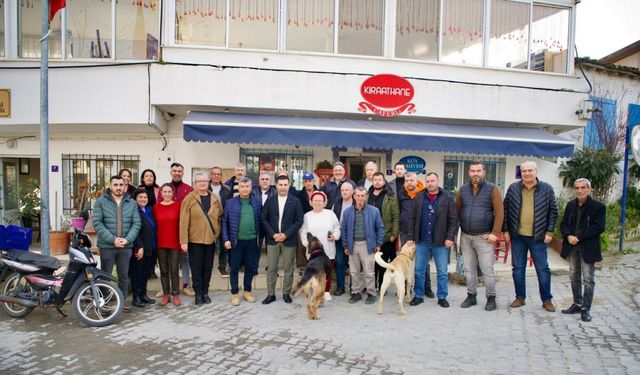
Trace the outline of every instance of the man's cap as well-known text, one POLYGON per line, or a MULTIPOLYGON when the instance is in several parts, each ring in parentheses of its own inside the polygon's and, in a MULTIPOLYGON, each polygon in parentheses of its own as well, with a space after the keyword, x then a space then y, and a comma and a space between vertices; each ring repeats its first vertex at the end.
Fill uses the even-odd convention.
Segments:
POLYGON ((340 166, 344 168, 344 164, 340 161, 337 161, 333 163, 332 167, 340 166))
POLYGON ((303 175, 302 179, 305 180, 314 180, 314 176, 313 173, 305 172, 303 175))

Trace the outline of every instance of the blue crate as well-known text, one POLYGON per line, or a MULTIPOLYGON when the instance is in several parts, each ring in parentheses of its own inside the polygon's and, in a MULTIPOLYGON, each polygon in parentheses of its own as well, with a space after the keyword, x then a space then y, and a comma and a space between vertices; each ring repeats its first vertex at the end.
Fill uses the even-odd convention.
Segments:
POLYGON ((32 230, 28 228, 24 228, 19 226, 12 225, 6 226, 0 225, 0 250, 19 250, 28 251, 30 245, 32 240, 32 230))

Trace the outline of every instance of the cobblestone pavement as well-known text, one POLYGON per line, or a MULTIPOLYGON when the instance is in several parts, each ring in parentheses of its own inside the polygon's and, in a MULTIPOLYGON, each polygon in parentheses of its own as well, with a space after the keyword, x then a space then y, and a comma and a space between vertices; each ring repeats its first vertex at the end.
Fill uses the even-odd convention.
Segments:
POLYGON ((527 278, 528 294, 527 305, 519 309, 507 308, 513 297, 513 285, 510 277, 500 277, 498 281, 498 312, 484 312, 485 297, 480 297, 478 306, 462 310, 459 306, 467 293, 464 287, 449 283, 450 309, 442 309, 432 299, 417 307, 408 306, 408 315, 401 316, 393 298, 385 298, 385 314, 377 317, 374 305, 349 305, 345 296, 335 298, 320 310, 321 321, 306 320, 302 297, 298 296, 291 305, 284 304, 279 296, 275 303, 264 307, 259 302, 266 294, 257 290, 258 303, 231 307, 228 293, 212 293, 213 304, 195 308, 187 297, 184 306, 137 309, 112 326, 98 329, 87 328, 72 316, 63 318, 54 311, 37 309, 24 320, 14 320, 0 313, 0 374, 365 374, 484 373, 510 374, 515 373, 551 374, 584 373, 639 374, 640 367, 640 254, 619 257, 609 257, 596 275, 596 290, 591 323, 582 323, 577 315, 565 316, 558 311, 571 303, 568 274, 555 274, 552 279, 557 313, 548 313, 541 308, 535 276, 527 278))

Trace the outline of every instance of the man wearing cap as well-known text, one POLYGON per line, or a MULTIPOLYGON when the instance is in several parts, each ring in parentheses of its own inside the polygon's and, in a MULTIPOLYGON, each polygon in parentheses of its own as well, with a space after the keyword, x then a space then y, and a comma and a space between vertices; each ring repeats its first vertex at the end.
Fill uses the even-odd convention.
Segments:
POLYGON ((344 182, 349 183, 355 188, 357 184, 352 180, 346 177, 346 171, 343 163, 337 160, 333 165, 333 177, 328 181, 324 185, 321 189, 327 196, 328 200, 327 207, 332 207, 336 199, 340 193, 340 188, 344 182))

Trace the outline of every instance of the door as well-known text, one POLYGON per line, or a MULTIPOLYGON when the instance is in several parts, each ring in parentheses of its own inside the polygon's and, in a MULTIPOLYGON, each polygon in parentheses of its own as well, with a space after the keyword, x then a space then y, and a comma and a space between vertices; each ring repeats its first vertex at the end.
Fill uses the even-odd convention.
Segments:
POLYGON ((358 156, 340 156, 340 160, 344 163, 346 168, 348 177, 356 183, 360 180, 366 176, 364 167, 367 162, 371 161, 375 162, 378 167, 379 172, 380 168, 381 157, 376 155, 360 155, 358 156))
POLYGON ((0 223, 5 224, 15 223, 13 224, 21 225, 19 212, 19 183, 18 178, 19 174, 18 167, 18 159, 4 158, 0 160, 2 175, 0 179, 0 223))

